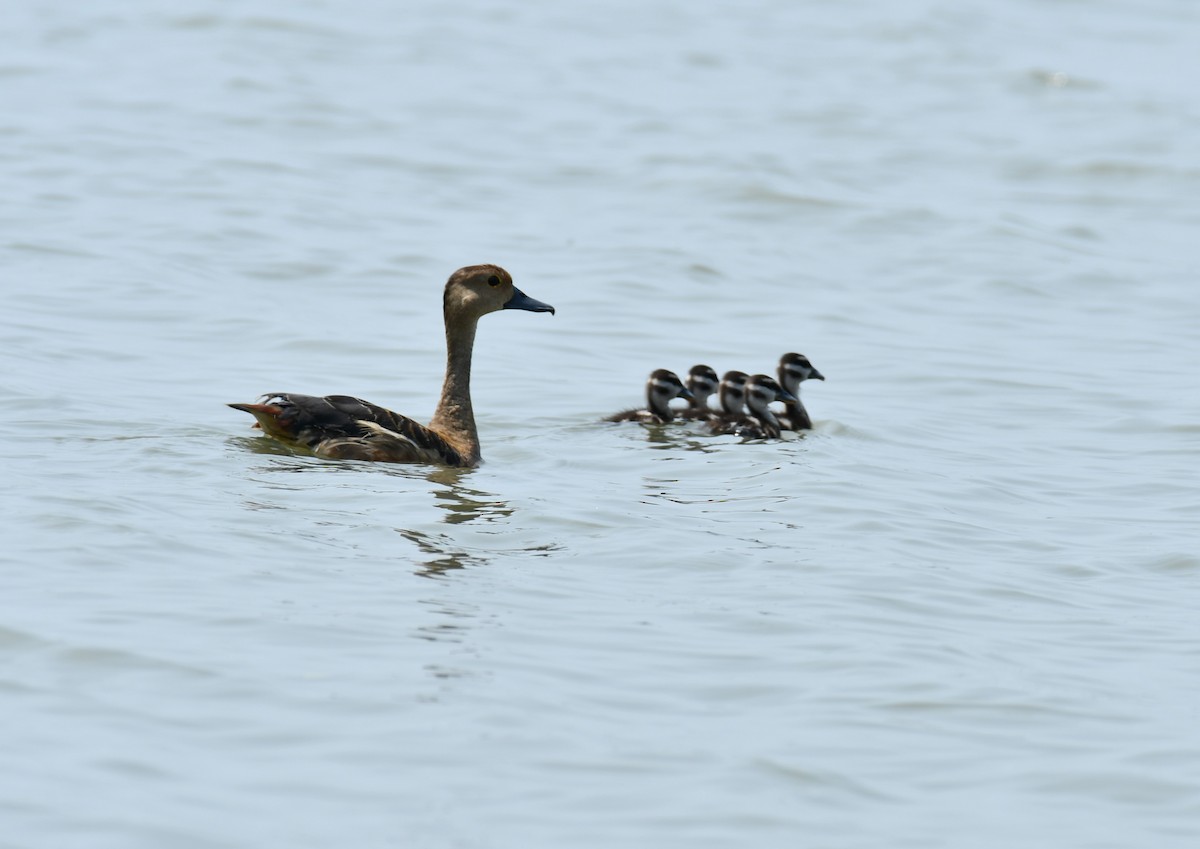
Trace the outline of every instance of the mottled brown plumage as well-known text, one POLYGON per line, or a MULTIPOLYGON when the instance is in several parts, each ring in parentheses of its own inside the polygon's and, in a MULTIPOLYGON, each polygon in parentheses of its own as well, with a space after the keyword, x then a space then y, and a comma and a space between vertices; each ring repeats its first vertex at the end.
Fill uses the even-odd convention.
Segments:
POLYGON ((290 393, 272 393, 256 404, 233 403, 228 406, 251 413, 266 434, 290 446, 308 450, 320 457, 395 462, 423 462, 472 467, 480 462, 481 454, 470 394, 471 359, 478 318, 502 308, 554 313, 553 307, 528 297, 513 285, 510 274, 496 265, 480 265, 461 268, 449 278, 444 291, 444 315, 447 344, 447 368, 441 397, 429 427, 367 401, 342 395, 320 397, 290 393))

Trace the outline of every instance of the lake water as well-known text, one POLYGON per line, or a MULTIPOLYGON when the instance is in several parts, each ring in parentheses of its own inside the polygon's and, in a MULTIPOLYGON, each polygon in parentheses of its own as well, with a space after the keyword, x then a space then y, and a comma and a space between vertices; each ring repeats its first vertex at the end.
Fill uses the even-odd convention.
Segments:
POLYGON ((213 849, 220 847, 921 847, 1193 847, 1200 844, 1200 249, 1200 98, 1196 86, 1200 7, 1186 0, 648 3, 120 2, 9 4, 0 70, 0 311, 4 542, 0 572, 0 848, 213 849), (495 261, 558 314, 501 313, 480 323, 473 384, 486 464, 470 471, 323 461, 280 452, 224 404, 275 391, 355 394, 423 419, 434 409, 443 362, 439 288, 456 266, 495 261), (767 371, 786 350, 805 352, 829 379, 803 389, 817 428, 804 438, 764 444, 597 420, 637 401, 652 368, 767 371))

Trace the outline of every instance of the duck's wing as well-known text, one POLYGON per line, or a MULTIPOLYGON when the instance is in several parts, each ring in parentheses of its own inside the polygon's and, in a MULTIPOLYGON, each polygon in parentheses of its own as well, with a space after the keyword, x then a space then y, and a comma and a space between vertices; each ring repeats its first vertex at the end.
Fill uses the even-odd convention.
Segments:
POLYGON ((467 465, 464 456, 440 434, 407 417, 361 399, 340 395, 319 397, 288 393, 272 393, 256 404, 229 404, 234 408, 251 413, 265 433, 283 442, 305 448, 322 457, 341 459, 358 459, 395 462, 436 462, 456 466, 467 465))

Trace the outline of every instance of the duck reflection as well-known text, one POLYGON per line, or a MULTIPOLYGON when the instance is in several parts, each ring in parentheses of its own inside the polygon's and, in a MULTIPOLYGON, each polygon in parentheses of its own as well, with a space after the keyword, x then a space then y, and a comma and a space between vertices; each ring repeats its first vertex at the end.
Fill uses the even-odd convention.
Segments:
POLYGON ((418 530, 406 529, 396 529, 402 537, 415 545, 427 558, 414 573, 420 576, 434 578, 443 576, 449 572, 483 564, 487 559, 457 546, 445 535, 431 535, 418 530))
MULTIPOLYGON (((428 491, 438 512, 436 523, 466 527, 452 533, 439 533, 427 519, 414 526, 392 528, 417 549, 407 552, 407 559, 417 561, 415 574, 425 577, 441 577, 453 571, 485 564, 495 556, 544 556, 560 547, 555 543, 499 549, 490 544, 499 530, 486 527, 494 524, 507 525, 515 510, 506 499, 470 485, 471 476, 478 473, 477 469, 419 465, 385 465, 355 461, 314 460, 300 453, 259 438, 234 438, 230 441, 238 450, 247 449, 273 457, 255 470, 269 489, 311 490, 311 483, 294 479, 284 481, 279 475, 324 473, 339 476, 347 473, 381 475, 413 482, 402 487, 419 498, 421 489, 428 491), (477 539, 484 544, 477 547, 462 545, 462 539, 477 539), (479 528, 470 529, 472 522, 479 528)), ((266 504, 258 500, 245 502, 250 510, 285 509, 282 503, 266 504)), ((322 522, 325 529, 338 526, 338 521, 322 522)), ((353 513, 356 522, 364 517, 356 509, 353 513)), ((377 509, 381 502, 376 499, 371 510, 377 509)))
POLYGON ((511 516, 514 510, 504 501, 489 493, 467 487, 463 482, 475 470, 462 468, 440 467, 429 472, 426 476, 430 483, 440 487, 432 492, 437 503, 446 513, 442 521, 452 525, 479 520, 494 522, 511 516))

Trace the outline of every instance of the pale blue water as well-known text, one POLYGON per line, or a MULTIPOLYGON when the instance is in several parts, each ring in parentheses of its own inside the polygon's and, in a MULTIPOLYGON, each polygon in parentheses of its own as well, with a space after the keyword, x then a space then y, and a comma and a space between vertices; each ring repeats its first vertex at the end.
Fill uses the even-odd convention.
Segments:
POLYGON ((980 4, 551 4, 199 3, 20 4, 9 10, 0 76, 0 249, 4 543, 0 576, 0 847, 795 847, 1194 847, 1200 838, 1198 454, 1200 108, 1194 55, 1200 12, 1183 0, 980 4), (225 404, 272 391, 353 393, 421 418, 432 412, 441 379, 440 285, 457 265, 498 261, 558 315, 498 314, 481 323, 473 382, 486 464, 469 472, 328 462, 278 453, 225 404), (817 429, 805 439, 766 444, 598 423, 600 416, 636 403, 652 368, 768 371, 786 350, 804 351, 829 379, 803 390, 817 429))

